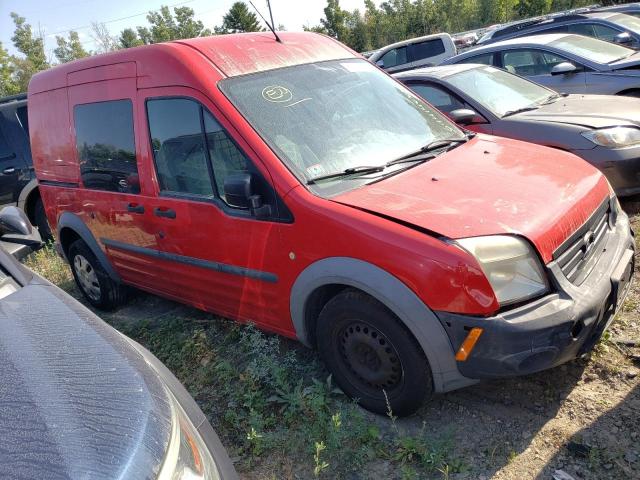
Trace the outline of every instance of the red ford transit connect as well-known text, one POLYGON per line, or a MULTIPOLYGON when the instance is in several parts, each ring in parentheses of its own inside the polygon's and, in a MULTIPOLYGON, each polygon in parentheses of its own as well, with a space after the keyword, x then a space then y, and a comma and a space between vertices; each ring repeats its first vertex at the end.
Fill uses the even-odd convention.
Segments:
POLYGON ((611 320, 625 293, 633 270, 634 245, 628 221, 601 172, 571 154, 521 142, 465 132, 382 71, 330 38, 310 33, 281 33, 281 44, 268 33, 215 36, 141 47, 83 59, 35 75, 29 86, 31 138, 35 167, 49 220, 83 294, 98 308, 112 308, 123 300, 126 284, 294 338, 317 348, 340 387, 369 410, 386 412, 385 393, 396 415, 411 414, 431 393, 448 391, 488 378, 530 373, 558 365, 590 349, 611 320))

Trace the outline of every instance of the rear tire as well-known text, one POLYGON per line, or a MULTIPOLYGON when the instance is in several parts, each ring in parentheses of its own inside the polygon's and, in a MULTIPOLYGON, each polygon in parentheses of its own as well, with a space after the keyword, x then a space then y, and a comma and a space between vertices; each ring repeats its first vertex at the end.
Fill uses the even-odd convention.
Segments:
POLYGON ((41 198, 37 198, 35 202, 33 212, 35 224, 39 231, 41 237, 44 242, 50 242, 53 238, 52 233, 47 219, 44 206, 41 198))
POLYGON ((79 289, 92 306, 104 310, 112 310, 121 305, 126 301, 127 293, 125 286, 112 280, 106 272, 91 250, 84 241, 79 239, 72 243, 68 251, 68 258, 75 281, 79 289))
POLYGON ((430 366, 418 342, 397 317, 378 301, 360 291, 349 289, 337 295, 328 302, 320 313, 316 330, 318 350, 335 381, 348 396, 356 400, 363 407, 378 414, 388 414, 390 408, 393 415, 404 416, 414 413, 433 393, 433 382, 430 366))

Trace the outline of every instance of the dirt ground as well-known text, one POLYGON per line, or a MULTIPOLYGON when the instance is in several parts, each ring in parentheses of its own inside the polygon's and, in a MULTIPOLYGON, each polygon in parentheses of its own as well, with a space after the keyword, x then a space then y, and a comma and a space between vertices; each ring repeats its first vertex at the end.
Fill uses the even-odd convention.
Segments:
MULTIPOLYGON (((588 358, 579 359, 549 371, 525 377, 487 382, 436 397, 416 415, 393 422, 386 418, 363 412, 365 423, 376 426, 382 436, 393 429, 413 438, 449 436, 448 466, 431 470, 408 468, 397 452, 408 449, 394 443, 393 454, 378 450, 357 468, 347 465, 348 459, 328 458, 332 468, 318 474, 319 478, 376 479, 433 478, 456 479, 615 479, 640 479, 640 347, 629 344, 640 341, 640 278, 636 271, 635 282, 622 310, 600 343, 588 358)), ((294 450, 273 452, 247 460, 239 457, 238 451, 248 455, 247 447, 226 444, 231 456, 236 458, 241 477, 247 479, 314 478, 313 465, 300 465, 313 457, 294 450)), ((157 319, 167 315, 197 316, 200 323, 213 317, 153 296, 141 294, 134 303, 102 318, 118 328, 124 324, 130 326, 150 316, 157 319)), ((210 405, 205 386, 189 387, 219 433, 223 428, 219 409, 210 405)), ((640 196, 622 202, 624 209, 630 214, 636 231, 640 230, 640 196)), ((167 363, 161 342, 156 349, 147 342, 147 346, 167 363)), ((300 349, 293 341, 281 340, 285 348, 300 349)), ((176 372, 185 385, 190 381, 176 372)), ((63 276, 59 283, 70 279, 63 276)))

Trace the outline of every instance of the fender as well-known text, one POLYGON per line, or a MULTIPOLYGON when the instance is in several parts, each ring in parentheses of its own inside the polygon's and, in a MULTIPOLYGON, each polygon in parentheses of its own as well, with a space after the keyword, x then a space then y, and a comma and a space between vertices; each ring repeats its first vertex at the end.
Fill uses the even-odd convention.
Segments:
POLYGON ((20 192, 19 197, 16 205, 26 213, 27 200, 32 192, 34 190, 38 188, 38 183, 35 177, 24 186, 20 192))
POLYGON ((448 337, 438 318, 420 299, 413 291, 393 275, 374 265, 357 259, 346 257, 330 257, 318 261, 310 265, 298 276, 291 290, 290 305, 291 316, 298 339, 307 346, 311 346, 310 337, 305 320, 305 312, 307 300, 314 290, 325 285, 334 284, 346 285, 359 289, 377 299, 393 312, 411 332, 418 341, 428 360, 432 370, 435 392, 443 392, 453 390, 478 382, 461 375, 457 367, 452 346, 448 337))
POLYGON ((75 232, 89 247, 111 279, 117 282, 122 283, 121 279, 110 263, 105 253, 100 247, 97 241, 87 226, 78 215, 68 212, 64 212, 59 218, 57 226, 57 239, 61 238, 60 233, 65 228, 69 228, 75 232))

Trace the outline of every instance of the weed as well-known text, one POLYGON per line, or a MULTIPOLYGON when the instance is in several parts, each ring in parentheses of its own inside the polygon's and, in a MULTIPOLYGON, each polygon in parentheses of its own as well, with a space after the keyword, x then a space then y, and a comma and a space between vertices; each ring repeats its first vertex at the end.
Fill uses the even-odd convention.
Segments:
POLYGON ((323 442, 315 442, 315 447, 314 462, 315 460, 314 476, 318 478, 321 472, 329 467, 329 464, 325 461, 321 459, 321 453, 327 448, 323 442))

